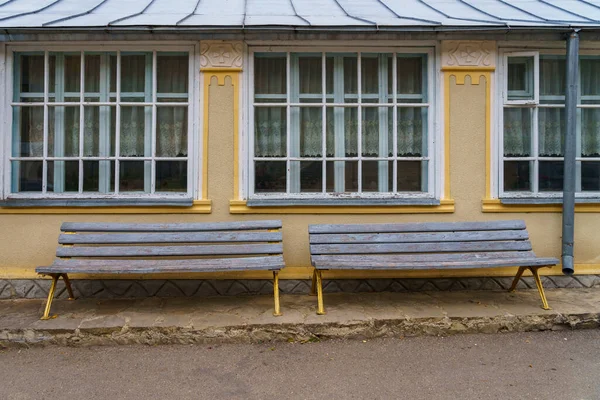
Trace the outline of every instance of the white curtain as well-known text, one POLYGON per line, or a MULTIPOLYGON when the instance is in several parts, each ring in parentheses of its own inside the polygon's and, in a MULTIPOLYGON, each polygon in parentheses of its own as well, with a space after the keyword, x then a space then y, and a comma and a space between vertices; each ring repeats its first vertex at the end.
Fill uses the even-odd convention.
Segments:
MULTIPOLYGON (((538 145, 539 155, 547 157, 555 157, 564 155, 565 113, 563 106, 559 108, 539 108, 538 113, 538 126, 539 134, 538 145)), ((562 57, 540 57, 540 103, 564 104, 566 84, 565 69, 565 59, 562 57)))
POLYGON ((397 112, 397 131, 398 137, 397 148, 398 156, 411 157, 424 156, 424 138, 423 113, 427 111, 422 108, 408 108, 400 107, 397 112))
POLYGON ((286 109, 283 107, 257 107, 255 110, 255 157, 286 157, 286 133, 287 129, 286 122, 286 109))
MULTIPOLYGON (((600 109, 582 109, 581 146, 581 152, 583 157, 600 157, 600 109)), ((585 58, 581 60, 580 66, 581 84, 582 102, 589 104, 600 104, 600 59, 594 58, 585 58)))
POLYGON ((532 122, 531 109, 527 108, 504 108, 504 155, 507 157, 523 157, 531 155, 531 128, 532 122))
POLYGON ((539 156, 548 157, 562 157, 564 154, 565 113, 563 108, 540 108, 538 111, 538 127, 539 133, 538 144, 539 156))

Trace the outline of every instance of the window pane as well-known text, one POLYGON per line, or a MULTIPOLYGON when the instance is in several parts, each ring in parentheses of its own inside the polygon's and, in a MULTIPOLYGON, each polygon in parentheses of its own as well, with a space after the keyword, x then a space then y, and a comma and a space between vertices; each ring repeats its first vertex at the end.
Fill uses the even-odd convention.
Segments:
POLYGON ((393 188, 393 161, 362 161, 362 192, 391 192, 393 188))
POLYGON ((48 161, 47 165, 48 171, 47 191, 56 193, 71 192, 78 192, 79 172, 79 161, 48 161))
POLYGON ((589 56, 582 56, 580 61, 581 93, 581 102, 584 104, 600 104, 600 58, 589 56))
POLYGON ((43 161, 12 161, 11 165, 12 169, 12 192, 42 192, 43 161))
POLYGON ((549 157, 564 156, 564 136, 566 119, 565 118, 565 108, 539 108, 538 113, 538 125, 539 137, 538 141, 539 155, 549 157))
POLYGON ((531 155, 531 143, 532 121, 532 110, 528 108, 504 108, 504 157, 523 157, 531 155))
POLYGON ((285 157, 287 153, 286 149, 287 145, 287 131, 286 108, 282 107, 257 107, 255 110, 255 136, 254 145, 256 157, 285 157))
POLYGON ((136 157, 151 156, 151 125, 152 107, 121 107, 120 146, 120 156, 136 157))
POLYGON ((186 157, 188 153, 187 133, 188 131, 188 111, 187 107, 157 107, 156 153, 157 157, 186 157))
POLYGON ((403 103, 418 103, 427 102, 427 94, 426 77, 423 72, 426 71, 427 55, 400 55, 397 60, 397 101, 403 103))
MULTIPOLYGON (((81 56, 78 52, 78 54, 64 54, 64 88, 65 93, 65 97, 79 97, 75 96, 81 91, 81 56)), ((80 100, 78 98, 73 100, 74 101, 80 100)))
POLYGON ((315 54, 313 55, 299 55, 298 60, 299 82, 299 86, 300 102, 322 102, 322 58, 320 54, 315 54))
POLYGON ((100 101, 105 102, 116 102, 116 62, 117 58, 115 53, 86 53, 85 56, 84 97, 86 102, 96 102, 100 101))
POLYGON ((49 53, 49 102, 78 102, 80 99, 81 65, 80 53, 49 53))
POLYGON ((150 171, 150 161, 121 161, 119 165, 120 169, 119 190, 122 192, 132 192, 134 191, 143 192, 145 188, 145 179, 146 171, 150 171))
POLYGON ((173 101, 179 99, 183 101, 187 100, 187 96, 181 96, 188 93, 189 79, 189 58, 187 54, 175 53, 157 53, 157 78, 158 94, 157 92, 158 101, 173 101), (170 95, 175 98, 169 98, 170 95), (179 96, 172 96, 178 94, 179 96))
POLYGON ((326 163, 326 188, 327 192, 358 192, 358 161, 334 161, 326 163), (343 188, 339 187, 343 184, 343 188))
POLYGON ((508 84, 508 100, 534 100, 534 56, 527 56, 525 57, 508 57, 508 84))
POLYGON ((15 126, 13 129, 14 133, 13 142, 13 150, 12 155, 16 157, 39 157, 43 156, 43 134, 44 112, 43 107, 13 107, 14 122, 15 126))
POLYGON ((137 101, 152 101, 152 53, 145 53, 143 54, 121 54, 121 91, 122 101, 130 102, 137 101))
POLYGON ((565 58, 560 56, 540 56, 540 103, 547 104, 559 104, 565 102, 566 74, 566 67, 565 58))
POLYGON ((84 109, 84 146, 83 155, 87 157, 104 156, 115 156, 116 107, 108 106, 86 106, 84 109))
POLYGON ((286 53, 271 53, 267 54, 256 53, 254 65, 254 80, 255 102, 285 102, 287 98, 287 71, 286 67, 287 63, 286 53))
POLYGON ((581 162, 581 191, 600 191, 600 162, 581 162))
POLYGON ((50 106, 48 109, 48 156, 53 157, 75 157, 79 156, 79 120, 80 110, 79 106, 50 106))
POLYGON ((286 193, 286 161, 255 161, 255 193, 266 193, 273 192, 286 193))
POLYGON ((358 58, 356 54, 328 53, 326 59, 326 76, 327 102, 342 103, 358 103, 358 58))
POLYGON ((334 70, 336 74, 343 73, 344 87, 344 102, 353 103, 358 102, 358 57, 355 55, 350 55, 343 57, 343 71, 334 70))
POLYGON ((116 97, 117 88, 116 90, 117 84, 117 55, 115 54, 110 54, 109 57, 109 62, 110 84, 110 89, 111 97, 113 93, 114 93, 116 97))
POLYGON ((102 56, 98 54, 85 54, 84 60, 85 62, 85 80, 84 85, 87 98, 92 93, 97 93, 98 97, 94 96, 95 99, 99 99, 100 88, 101 84, 101 68, 102 56))
POLYGON ((156 161, 156 192, 187 192, 187 161, 156 161))
POLYGON ((114 192, 114 171, 115 161, 83 161, 83 192, 96 192, 107 193, 114 192))
POLYGON ((362 110, 362 155, 366 157, 385 157, 390 153, 393 148, 393 125, 389 123, 393 109, 386 107, 364 107, 362 110))
POLYGON ((600 157, 600 109, 581 109, 580 111, 582 116, 581 139, 581 157, 600 157))
POLYGON ((291 107, 291 114, 292 118, 299 118, 299 137, 300 157, 322 157, 322 109, 315 107, 301 107, 303 108, 291 107))
POLYGON ((322 192, 322 161, 310 161, 302 162, 294 161, 291 163, 299 163, 300 167, 300 192, 322 192))
POLYGON ((15 53, 14 70, 16 71, 14 83, 14 89, 13 100, 19 102, 43 102, 44 92, 44 57, 43 53, 26 55, 15 53))
POLYGON ((533 170, 531 161, 506 161, 504 164, 504 191, 532 191, 531 182, 531 175, 533 170))
POLYGON ((385 89, 389 86, 388 81, 390 76, 388 72, 390 56, 389 54, 371 54, 363 53, 361 56, 361 90, 362 101, 366 103, 385 103, 389 100, 385 89))
POLYGON ((417 192, 426 191, 426 186, 425 182, 427 174, 427 161, 398 161, 397 172, 397 192, 417 192))
POLYGON ((397 145, 397 153, 399 157, 416 157, 427 156, 428 153, 427 148, 427 108, 417 107, 399 107, 397 113, 397 132, 398 136, 397 145))
POLYGON ((358 109, 354 107, 327 107, 326 141, 327 157, 354 157, 358 156, 358 109))
POLYGON ((538 182, 540 192, 549 191, 563 191, 564 161, 539 161, 539 178, 538 182))

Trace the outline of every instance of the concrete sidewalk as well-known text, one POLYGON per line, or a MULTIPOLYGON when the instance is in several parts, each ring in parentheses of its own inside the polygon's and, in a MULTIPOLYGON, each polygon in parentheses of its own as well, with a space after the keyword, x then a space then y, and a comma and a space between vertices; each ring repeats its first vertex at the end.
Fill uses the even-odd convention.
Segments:
POLYGON ((539 296, 536 290, 522 290, 511 293, 500 291, 471 291, 402 293, 325 294, 326 316, 316 316, 316 298, 306 295, 283 295, 281 299, 283 316, 272 317, 272 296, 253 296, 194 298, 93 299, 54 300, 52 312, 58 314, 58 318, 45 321, 39 320, 45 301, 39 300, 0 300, 0 346, 60 344, 70 345, 201 343, 242 343, 272 341, 310 341, 331 338, 350 338, 357 339, 425 335, 449 335, 459 333, 487 333, 592 328, 600 328, 600 289, 561 289, 547 290, 547 296, 552 310, 541 310, 539 296))

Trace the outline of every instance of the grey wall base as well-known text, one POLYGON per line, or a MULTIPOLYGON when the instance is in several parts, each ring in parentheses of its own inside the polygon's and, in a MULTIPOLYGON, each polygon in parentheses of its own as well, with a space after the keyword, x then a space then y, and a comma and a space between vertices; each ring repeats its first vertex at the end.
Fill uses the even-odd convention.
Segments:
MULTIPOLYGON (((219 296, 263 294, 271 294, 273 289, 271 280, 119 280, 86 280, 72 280, 76 297, 96 298, 161 297, 219 296)), ((346 292, 404 292, 435 291, 480 290, 497 290, 508 289, 513 279, 509 277, 469 278, 397 279, 354 279, 324 280, 324 289, 325 293, 346 292)), ((41 279, 13 280, 0 280, 0 299, 33 298, 46 298, 50 285, 50 281, 41 279)), ((557 288, 583 288, 600 287, 600 275, 580 275, 576 276, 542 276, 544 287, 548 289, 557 288)), ((280 280, 281 292, 287 294, 307 294, 310 289, 310 280, 280 280)), ((519 288, 536 288, 532 277, 527 277, 520 281, 519 288)), ((57 291, 59 298, 67 298, 64 284, 60 280, 57 291)))

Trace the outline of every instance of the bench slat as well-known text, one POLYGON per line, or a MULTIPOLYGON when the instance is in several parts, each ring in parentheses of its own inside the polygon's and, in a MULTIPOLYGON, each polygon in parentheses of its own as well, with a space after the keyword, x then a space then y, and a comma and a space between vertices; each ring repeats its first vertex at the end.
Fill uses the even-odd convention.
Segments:
POLYGON ((282 260, 282 255, 270 255, 266 256, 256 256, 229 258, 207 258, 185 259, 98 259, 76 258, 56 258, 51 266, 54 267, 85 267, 110 266, 115 267, 124 266, 128 267, 149 266, 157 267, 166 266, 181 266, 210 264, 214 261, 218 263, 228 261, 217 261, 220 260, 239 260, 241 264, 255 262, 252 260, 261 260, 257 263, 263 263, 266 265, 275 265, 282 260))
POLYGON ((532 249, 529 241, 481 241, 479 242, 416 243, 373 244, 322 244, 310 245, 310 249, 311 255, 328 254, 351 254, 416 253, 467 252, 504 251, 527 251, 532 249))
POLYGON ((366 254, 354 255, 350 254, 322 255, 314 255, 312 258, 314 262, 318 264, 323 261, 334 259, 343 262, 350 262, 354 261, 367 262, 427 262, 434 263, 438 262, 455 261, 485 260, 494 259, 528 259, 526 258, 536 259, 535 254, 531 251, 511 251, 507 252, 483 252, 461 253, 439 253, 433 254, 429 253, 411 254, 366 254))
POLYGON ((518 229, 526 229, 524 220, 503 220, 499 221, 469 222, 414 223, 396 224, 336 224, 334 225, 320 224, 309 225, 309 234, 320 233, 384 233, 417 232, 442 232, 465 231, 488 231, 518 229))
POLYGON ((282 254, 275 256, 213 259, 179 260, 128 260, 96 260, 74 259, 65 260, 57 259, 53 265, 45 267, 37 267, 35 272, 42 273, 107 273, 111 274, 136 273, 185 272, 208 272, 252 270, 280 270, 284 265, 282 254))
POLYGON ((164 224, 156 223, 151 224, 123 223, 82 223, 66 222, 62 224, 61 231, 66 232, 77 232, 81 231, 90 232, 185 232, 218 231, 245 230, 278 229, 282 229, 282 222, 279 220, 258 220, 256 221, 230 222, 200 223, 168 223, 164 224))
POLYGON ((500 267, 527 266, 549 266, 558 264, 558 260, 554 259, 531 258, 511 259, 497 259, 463 261, 455 261, 432 264, 431 262, 380 262, 353 260, 345 262, 338 260, 333 256, 328 260, 320 260, 320 262, 314 262, 314 266, 318 269, 397 269, 414 270, 429 269, 433 270, 454 269, 477 268, 500 267))
POLYGON ((282 242, 282 234, 280 230, 276 232, 208 232, 198 233, 194 232, 172 233, 121 233, 61 234, 59 237, 59 244, 115 244, 148 243, 197 243, 220 242, 282 242))
POLYGON ((221 255, 258 254, 281 254, 283 250, 282 244, 256 244, 234 245, 201 245, 189 246, 185 245, 175 246, 162 245, 142 246, 102 246, 84 247, 80 246, 58 247, 56 253, 56 257, 138 257, 161 256, 188 256, 221 255))
POLYGON ((310 244, 316 244, 357 243, 399 243, 422 242, 449 242, 472 241, 516 240, 528 240, 528 234, 526 230, 501 230, 499 231, 473 231, 451 232, 423 233, 375 233, 353 234, 314 234, 310 235, 310 244))

